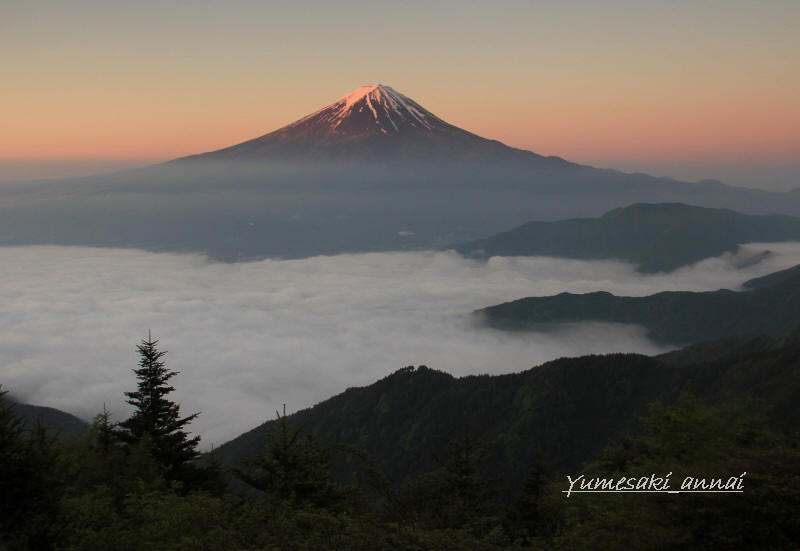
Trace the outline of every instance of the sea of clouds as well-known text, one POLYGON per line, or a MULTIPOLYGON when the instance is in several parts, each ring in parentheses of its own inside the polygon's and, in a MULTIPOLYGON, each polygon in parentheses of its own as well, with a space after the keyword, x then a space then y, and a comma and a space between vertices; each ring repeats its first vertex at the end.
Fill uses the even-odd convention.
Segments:
POLYGON ((291 260, 268 260, 231 264, 213 262, 202 256, 145 252, 135 250, 40 246, 0 248, 0 384, 22 401, 59 408, 89 419, 106 405, 118 421, 129 413, 122 392, 135 389, 136 346, 150 329, 167 353, 166 366, 181 373, 173 381, 183 414, 202 412, 190 428, 203 436, 204 448, 220 444, 271 417, 284 402, 290 412, 305 408, 353 386, 367 385, 402 367, 423 364, 457 375, 516 372, 558 357, 622 350, 653 354, 664 350, 649 341, 642 327, 587 322, 544 333, 505 333, 484 328, 469 314, 475 309, 527 296, 602 290, 636 297, 664 290, 695 290, 736 289, 743 281, 800 263, 800 243, 745 246, 739 254, 714 258, 667 274, 641 275, 631 265, 613 261, 581 261, 538 257, 493 258, 487 262, 472 261, 451 252, 407 252, 352 254, 291 260), (758 264, 738 268, 748 256, 766 248, 776 253, 758 264))

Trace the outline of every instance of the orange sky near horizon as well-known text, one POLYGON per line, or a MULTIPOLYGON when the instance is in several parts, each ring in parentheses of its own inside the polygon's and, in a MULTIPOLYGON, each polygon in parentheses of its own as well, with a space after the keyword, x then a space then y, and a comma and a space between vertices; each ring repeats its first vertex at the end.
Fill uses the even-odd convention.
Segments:
POLYGON ((162 160, 223 147, 264 134, 320 108, 358 86, 380 82, 394 87, 447 121, 481 135, 515 146, 580 162, 740 162, 790 164, 800 160, 800 39, 794 28, 800 17, 800 2, 678 2, 663 6, 617 0, 600 9, 590 2, 567 2, 557 6, 511 1, 494 10, 482 2, 406 3, 339 2, 338 9, 316 2, 232 2, 226 6, 206 2, 138 3, 134 6, 85 0, 72 3, 42 2, 2 8, 0 40, 4 73, 0 89, 0 161, 145 159, 162 160))

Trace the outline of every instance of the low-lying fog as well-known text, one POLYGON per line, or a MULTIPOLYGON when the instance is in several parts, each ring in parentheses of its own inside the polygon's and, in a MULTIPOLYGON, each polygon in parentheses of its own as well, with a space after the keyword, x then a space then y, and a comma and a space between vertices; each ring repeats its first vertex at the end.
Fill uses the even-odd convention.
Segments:
POLYGON ((183 414, 203 412, 190 428, 203 436, 204 447, 218 445, 271 417, 283 402, 290 412, 305 408, 353 386, 367 385, 403 366, 424 364, 456 375, 516 372, 558 357, 610 351, 661 352, 638 327, 607 324, 578 324, 557 332, 507 334, 479 327, 469 315, 475 309, 526 296, 604 290, 619 294, 644 295, 663 290, 711 290, 736 287, 746 280, 800 263, 800 243, 749 245, 736 257, 724 256, 667 274, 642 276, 629 265, 610 261, 580 261, 546 258, 492 258, 487 264, 469 260, 451 252, 405 252, 360 254, 230 264, 213 262, 199 255, 158 254, 132 250, 42 246, 0 248, 0 383, 23 401, 62 409, 89 419, 106 405, 119 421, 129 413, 122 392, 135 389, 136 346, 150 328, 168 352, 166 366, 181 373, 173 381, 183 414), (777 253, 758 264, 737 269, 749 255, 767 248, 777 253))

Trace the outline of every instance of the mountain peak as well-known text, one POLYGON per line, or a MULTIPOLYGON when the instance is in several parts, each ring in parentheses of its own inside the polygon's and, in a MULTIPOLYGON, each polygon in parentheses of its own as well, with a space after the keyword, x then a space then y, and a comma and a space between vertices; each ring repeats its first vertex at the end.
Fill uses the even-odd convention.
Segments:
POLYGON ((301 160, 305 161, 336 160, 362 161, 423 159, 452 161, 457 160, 539 160, 544 159, 533 153, 512 148, 498 142, 478 136, 444 121, 412 99, 387 85, 375 84, 358 87, 319 110, 275 131, 231 147, 200 155, 189 157, 210 160, 301 160))
POLYGON ((358 87, 331 104, 327 108, 344 102, 346 107, 350 107, 363 98, 370 99, 374 101, 380 101, 385 98, 401 104, 405 104, 413 101, 389 86, 381 84, 375 85, 367 85, 358 87))
POLYGON ((380 84, 376 85, 367 85, 356 88, 335 102, 333 103, 336 104, 344 102, 347 107, 352 105, 362 98, 374 92, 378 93, 374 95, 379 95, 387 91, 387 87, 380 84))
POLYGON ((325 107, 289 125, 285 128, 295 128, 312 121, 339 133, 373 133, 394 134, 411 130, 433 130, 437 127, 443 128, 449 125, 406 96, 386 85, 378 84, 358 87, 325 107), (348 120, 356 120, 356 124, 348 124, 348 120))

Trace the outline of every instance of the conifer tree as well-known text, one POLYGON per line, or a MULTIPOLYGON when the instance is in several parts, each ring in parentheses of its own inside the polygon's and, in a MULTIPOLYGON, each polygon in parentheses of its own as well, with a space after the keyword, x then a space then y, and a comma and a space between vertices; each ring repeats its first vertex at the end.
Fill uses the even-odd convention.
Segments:
POLYGON ((4 539, 6 532, 14 528, 18 518, 27 513, 25 499, 28 492, 27 482, 29 478, 28 466, 29 444, 25 436, 24 422, 15 412, 12 405, 5 397, 5 392, 0 384, 0 544, 4 539), (13 514, 21 509, 22 513, 16 514, 13 514))
POLYGON ((54 437, 48 433, 46 426, 39 420, 31 428, 14 410, 14 404, 7 399, 0 384, 0 549, 52 549, 51 530, 52 522, 57 513, 57 504, 60 498, 61 478, 55 454, 54 437))
POLYGON ((480 472, 480 466, 485 457, 486 451, 485 447, 471 436, 468 426, 464 426, 463 437, 449 440, 450 447, 448 456, 443 459, 434 456, 434 460, 440 465, 442 471, 438 499, 442 501, 437 504, 432 516, 439 516, 444 527, 459 528, 482 519, 490 514, 492 493, 489 483, 480 472))
POLYGON ((329 468, 329 453, 327 449, 316 444, 311 436, 291 427, 287 419, 284 406, 284 414, 277 413, 276 423, 268 430, 268 447, 264 452, 248 461, 249 470, 236 469, 234 473, 238 478, 253 487, 265 493, 273 505, 281 504, 297 507, 309 505, 326 508, 334 508, 341 503, 344 495, 331 479, 329 468))
POLYGON ((111 448, 115 445, 115 431, 117 424, 111 422, 111 415, 104 403, 103 408, 103 412, 96 415, 93 421, 94 441, 97 448, 106 456, 111 448))
POLYGON ((154 340, 148 331, 148 338, 136 346, 140 357, 139 368, 134 371, 139 382, 137 390, 132 392, 126 392, 127 402, 135 408, 133 414, 126 420, 119 423, 116 433, 119 439, 130 447, 136 445, 146 438, 151 442, 153 456, 165 469, 166 476, 174 479, 180 477, 179 471, 189 461, 196 458, 199 454, 196 447, 200 439, 199 435, 190 439, 184 428, 199 415, 199 412, 185 417, 180 417, 180 406, 165 397, 175 389, 168 382, 179 373, 168 370, 161 358, 168 352, 157 350, 158 340, 154 340))
POLYGON ((531 546, 535 538, 543 535, 551 522, 543 508, 543 500, 547 492, 548 477, 541 458, 537 455, 534 459, 531 467, 514 502, 506 512, 505 525, 506 530, 514 539, 531 546))

